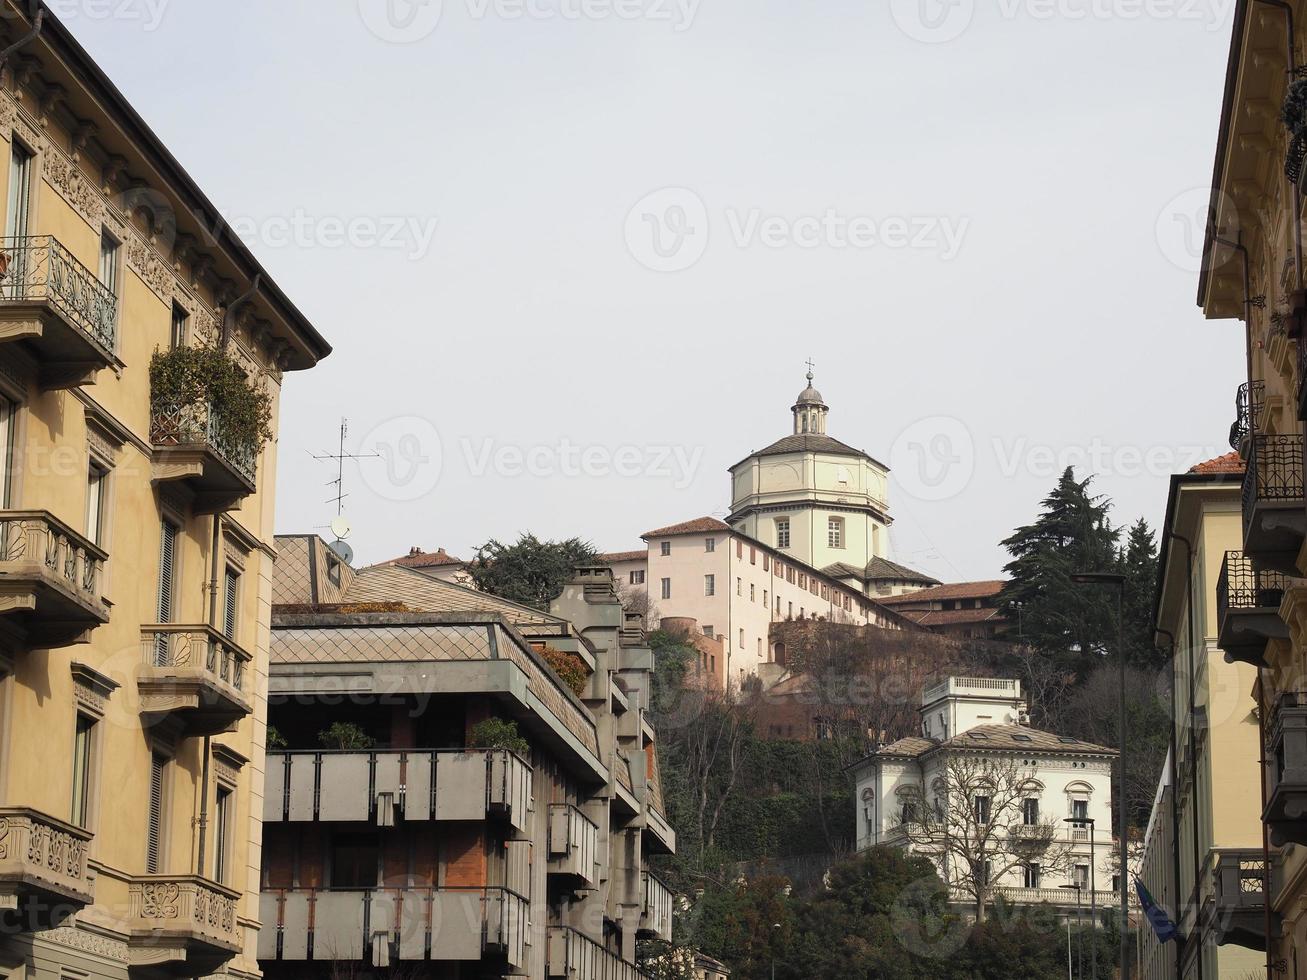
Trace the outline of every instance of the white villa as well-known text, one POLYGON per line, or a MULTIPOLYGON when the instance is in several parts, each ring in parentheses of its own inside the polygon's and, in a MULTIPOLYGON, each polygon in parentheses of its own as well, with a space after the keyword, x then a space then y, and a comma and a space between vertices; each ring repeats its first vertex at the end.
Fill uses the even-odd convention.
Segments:
MULTIPOLYGON (((932 857, 960 906, 971 901, 946 850, 924 842, 922 833, 906 831, 919 800, 934 800, 934 814, 951 824, 959 805, 940 804, 945 786, 966 766, 1004 768, 1015 775, 1008 801, 990 797, 1004 791, 977 782, 960 808, 978 824, 1006 823, 991 835, 974 835, 974 841, 996 840, 993 867, 1006 869, 992 883, 994 893, 1015 904, 1049 903, 1073 915, 1078 902, 1087 910, 1092 900, 1101 910, 1119 903, 1113 845, 1111 795, 1115 750, 1030 728, 1019 680, 947 678, 924 690, 921 701, 921 733, 881 748, 855 766, 858 851, 882 844, 901 846, 932 857), (1037 855, 1016 865, 1003 840, 1042 827, 1053 836, 1048 850, 1060 853, 1056 868, 1043 867, 1037 855)), ((951 826, 941 829, 956 838, 976 833, 975 827, 951 826)))

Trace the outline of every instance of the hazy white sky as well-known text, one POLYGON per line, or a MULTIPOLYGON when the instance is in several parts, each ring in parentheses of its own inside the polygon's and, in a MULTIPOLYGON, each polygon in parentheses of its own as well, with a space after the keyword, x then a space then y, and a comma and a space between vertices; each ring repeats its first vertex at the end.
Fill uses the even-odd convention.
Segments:
POLYGON ((52 4, 336 349, 317 370, 287 379, 279 447, 279 531, 309 531, 329 521, 332 471, 309 453, 334 448, 340 417, 350 418, 349 449, 385 455, 345 470, 358 559, 384 560, 417 545, 466 555, 488 537, 583 535, 605 550, 635 547, 643 530, 729 508, 728 465, 786 433, 809 356, 831 410, 830 433, 893 465, 894 556, 949 580, 994 576, 1006 560, 997 542, 1030 517, 1066 462, 1097 472, 1121 522, 1163 514, 1168 474, 1223 450, 1242 362, 1239 325, 1204 321, 1196 307, 1196 239, 1210 176, 1233 2, 1228 0, 447 0, 66 0, 52 4))

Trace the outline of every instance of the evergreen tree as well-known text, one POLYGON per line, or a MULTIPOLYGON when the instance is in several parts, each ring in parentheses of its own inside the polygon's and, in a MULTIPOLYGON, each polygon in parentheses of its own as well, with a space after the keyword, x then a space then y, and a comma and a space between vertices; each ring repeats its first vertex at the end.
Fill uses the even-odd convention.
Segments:
POLYGON ((1010 579, 1003 593, 1004 607, 1017 625, 1021 640, 1048 655, 1082 662, 1112 649, 1116 644, 1115 598, 1110 589, 1075 584, 1070 577, 1078 571, 1113 571, 1120 565, 1116 549, 1119 532, 1109 520, 1110 500, 1090 493, 1091 477, 1079 482, 1069 467, 1042 505, 1041 513, 1034 523, 1017 529, 1003 544, 1013 559, 1004 568, 1010 579))
POLYGON ((1141 517, 1129 530, 1126 545, 1122 550, 1120 560, 1121 570, 1126 579, 1124 599, 1124 629, 1127 657, 1139 667, 1160 667, 1163 659, 1153 640, 1154 633, 1153 620, 1156 589, 1158 556, 1154 533, 1141 517))
POLYGON ((553 599, 560 595, 573 568, 595 560, 596 553, 594 546, 578 538, 557 542, 539 540, 534 534, 524 533, 514 545, 506 545, 493 539, 479 548, 470 569, 475 586, 483 592, 545 610, 553 599))

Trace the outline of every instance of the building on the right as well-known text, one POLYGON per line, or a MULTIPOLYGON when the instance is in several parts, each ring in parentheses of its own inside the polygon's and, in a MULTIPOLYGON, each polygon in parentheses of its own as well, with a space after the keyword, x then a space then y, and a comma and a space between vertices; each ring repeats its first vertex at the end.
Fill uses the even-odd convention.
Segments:
POLYGON ((1265 647, 1264 631, 1278 632, 1284 626, 1270 605, 1279 599, 1259 592, 1258 575, 1242 555, 1241 484, 1244 465, 1235 452, 1172 477, 1161 546, 1155 625, 1160 648, 1167 652, 1173 723, 1170 749, 1146 833, 1140 876, 1148 891, 1180 929, 1177 941, 1162 943, 1150 928, 1141 931, 1140 976, 1149 980, 1168 980, 1175 977, 1248 977, 1264 971, 1268 935, 1273 935, 1279 916, 1266 908, 1266 869, 1258 778, 1259 734, 1257 705, 1252 694, 1257 677, 1257 639, 1265 647))
POLYGON ((1231 443, 1246 464, 1237 552, 1222 560, 1216 598, 1220 644, 1227 657, 1252 666, 1260 732, 1260 750, 1229 761, 1220 771, 1222 778, 1236 778, 1240 769, 1262 772, 1254 801, 1261 810, 1271 862, 1269 912, 1276 915, 1263 968, 1269 976, 1288 978, 1307 972, 1307 591, 1307 509, 1303 477, 1303 419, 1307 417, 1307 269, 1304 264, 1302 209, 1307 154, 1304 64, 1299 60, 1307 49, 1307 7, 1300 1, 1236 0, 1209 207, 1194 216, 1194 229, 1206 222, 1201 255, 1172 257, 1199 260, 1198 304, 1208 318, 1238 320, 1244 345, 1231 443))

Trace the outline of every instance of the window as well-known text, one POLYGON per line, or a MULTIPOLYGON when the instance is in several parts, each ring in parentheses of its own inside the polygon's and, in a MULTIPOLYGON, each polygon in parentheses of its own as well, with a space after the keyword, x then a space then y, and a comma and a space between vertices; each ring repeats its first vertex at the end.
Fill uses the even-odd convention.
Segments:
POLYGON ((768 590, 764 589, 762 592, 762 604, 767 608, 769 604, 769 595, 768 590))
POLYGON ((715 551, 716 542, 715 538, 710 537, 705 539, 705 552, 711 553, 715 551))
POLYGON ((702 627, 703 635, 709 638, 715 638, 715 628, 711 625, 705 625, 702 627))
POLYGON ((750 565, 757 565, 757 551, 756 547, 750 546, 750 565))
POLYGON ((1073 869, 1070 883, 1074 886, 1084 889, 1088 887, 1089 881, 1089 866, 1086 864, 1076 864, 1073 869))
POLYGON ((370 889, 377 885, 379 849, 377 834, 340 834, 333 838, 331 852, 331 888, 370 889))
POLYGON ((1081 821, 1076 824, 1076 828, 1083 829, 1087 827, 1088 813, 1088 800, 1082 799, 1073 799, 1071 816, 1075 821, 1081 821))
POLYGON ((92 765, 93 761, 95 720, 79 712, 76 719, 73 767, 71 822, 76 825, 85 828, 89 827, 92 765))
POLYGON ((770 556, 764 553, 763 558, 763 568, 764 572, 770 571, 770 556))
POLYGON ((715 595, 715 574, 708 574, 704 576, 704 595, 710 597, 715 595))
MULTIPOLYGON (((172 622, 174 613, 174 593, 176 581, 176 557, 177 545, 180 529, 176 523, 165 517, 161 526, 161 542, 157 604, 158 622, 164 624, 172 622)), ((161 631, 156 636, 155 650, 156 658, 156 666, 169 666, 169 636, 161 631)))
POLYGON ((93 460, 88 466, 88 483, 86 525, 86 537, 96 545, 102 544, 102 531, 104 520, 105 494, 107 471, 93 460))
POLYGON ((844 538, 844 522, 842 518, 832 517, 828 521, 828 547, 835 549, 842 549, 844 546, 843 542, 844 538))
POLYGON ((978 795, 973 798, 973 812, 977 824, 982 825, 988 824, 990 820, 991 806, 991 798, 984 795, 978 795))
POLYGON ((745 632, 742 627, 739 631, 739 648, 742 653, 745 646, 745 632))
POLYGON ((1030 863, 1025 866, 1024 871, 1024 883, 1026 888, 1041 888, 1041 866, 1037 863, 1030 863))
POLYGON ((164 846, 165 791, 168 759, 157 752, 152 754, 152 761, 148 818, 146 871, 150 874, 159 874, 162 869, 164 846))
POLYGON ((776 520, 775 524, 776 528, 776 542, 778 548, 787 549, 790 547, 790 522, 788 518, 782 518, 776 520))
MULTIPOLYGON (((12 143, 12 149, 8 204, 6 224, 6 236, 12 238, 22 238, 27 236, 29 232, 31 177, 32 173, 33 155, 15 139, 12 143)), ((16 279, 16 284, 21 286, 21 279, 16 279)))
POLYGON ((1034 826, 1038 824, 1040 819, 1039 812, 1039 800, 1036 798, 1026 798, 1023 802, 1023 823, 1027 826, 1034 826))
POLYGON ((787 615, 791 618, 793 618, 794 610, 792 601, 787 603, 787 615))
POLYGON ((670 556, 671 552, 671 541, 664 541, 660 543, 660 554, 663 556, 670 556))
POLYGON ((105 230, 101 237, 99 276, 100 280, 113 296, 118 296, 119 260, 120 243, 105 230))
POLYGON ((13 423, 15 404, 8 399, 0 395, 0 504, 7 508, 11 506, 12 486, 11 475, 12 471, 13 439, 13 423))
POLYGON ((184 347, 186 343, 190 316, 186 310, 178 304, 174 303, 172 311, 170 342, 173 349, 184 347))
POLYGON ((214 879, 220 883, 226 882, 228 875, 228 863, 231 840, 232 800, 233 793, 230 788, 219 786, 216 792, 214 814, 215 839, 214 862, 214 879))
POLYGON ((742 578, 737 577, 737 596, 742 598, 742 578))
POLYGON ((671 578, 661 578, 661 598, 666 600, 671 598, 671 578))
POLYGON ((224 582, 224 603, 223 632, 226 637, 233 639, 237 637, 240 575, 237 570, 229 566, 225 571, 224 582))
POLYGON ((750 588, 750 601, 752 602, 756 601, 756 586, 751 583, 750 588))
POLYGON ((646 573, 644 570, 630 571, 629 578, 629 584, 634 585, 641 585, 645 584, 646 578, 646 573))

